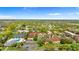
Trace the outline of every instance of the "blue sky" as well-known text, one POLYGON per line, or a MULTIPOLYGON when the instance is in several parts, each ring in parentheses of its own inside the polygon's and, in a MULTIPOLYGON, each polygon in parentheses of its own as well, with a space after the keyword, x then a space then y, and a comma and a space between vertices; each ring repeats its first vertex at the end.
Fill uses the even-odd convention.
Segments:
POLYGON ((0 7, 0 19, 79 19, 79 7, 0 7))

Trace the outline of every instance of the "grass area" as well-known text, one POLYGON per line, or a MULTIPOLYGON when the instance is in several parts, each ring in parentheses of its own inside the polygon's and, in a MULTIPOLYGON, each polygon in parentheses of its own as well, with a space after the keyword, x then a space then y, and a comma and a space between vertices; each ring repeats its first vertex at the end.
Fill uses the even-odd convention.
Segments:
POLYGON ((4 51, 23 51, 23 49, 22 48, 12 47, 0 47, 1 50, 4 51))

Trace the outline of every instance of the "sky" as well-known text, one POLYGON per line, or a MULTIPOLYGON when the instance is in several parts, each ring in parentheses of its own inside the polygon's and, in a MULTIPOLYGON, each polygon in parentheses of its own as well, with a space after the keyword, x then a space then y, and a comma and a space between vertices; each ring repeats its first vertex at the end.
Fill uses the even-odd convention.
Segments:
POLYGON ((0 7, 0 19, 79 19, 79 7, 0 7))

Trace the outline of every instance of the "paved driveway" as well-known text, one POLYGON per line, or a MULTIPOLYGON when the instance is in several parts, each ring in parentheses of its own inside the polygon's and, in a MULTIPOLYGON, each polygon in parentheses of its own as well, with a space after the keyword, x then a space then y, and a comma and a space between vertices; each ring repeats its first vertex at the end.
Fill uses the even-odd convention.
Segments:
POLYGON ((37 43, 34 41, 26 41, 22 48, 25 50, 30 51, 32 51, 37 47, 37 43))

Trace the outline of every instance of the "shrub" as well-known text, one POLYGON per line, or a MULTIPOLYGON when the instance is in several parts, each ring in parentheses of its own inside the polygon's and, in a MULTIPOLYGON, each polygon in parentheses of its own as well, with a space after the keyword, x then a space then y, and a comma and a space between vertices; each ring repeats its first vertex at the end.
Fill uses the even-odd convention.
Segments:
POLYGON ((71 46, 68 44, 62 44, 59 46, 59 50, 68 50, 66 51, 71 50, 72 50, 71 46))
POLYGON ((55 45, 49 43, 45 45, 44 44, 45 51, 52 51, 57 47, 55 45))
POLYGON ((17 45, 17 43, 15 43, 10 46, 12 47, 16 47, 17 45))
POLYGON ((70 38, 65 38, 60 40, 62 41, 59 43, 64 44, 72 44, 73 42, 74 41, 70 38))
POLYGON ((37 41, 37 43, 40 47, 41 46, 44 44, 44 40, 42 39, 41 39, 37 41))
POLYGON ((33 39, 34 41, 38 41, 36 40, 38 39, 36 35, 33 39))

